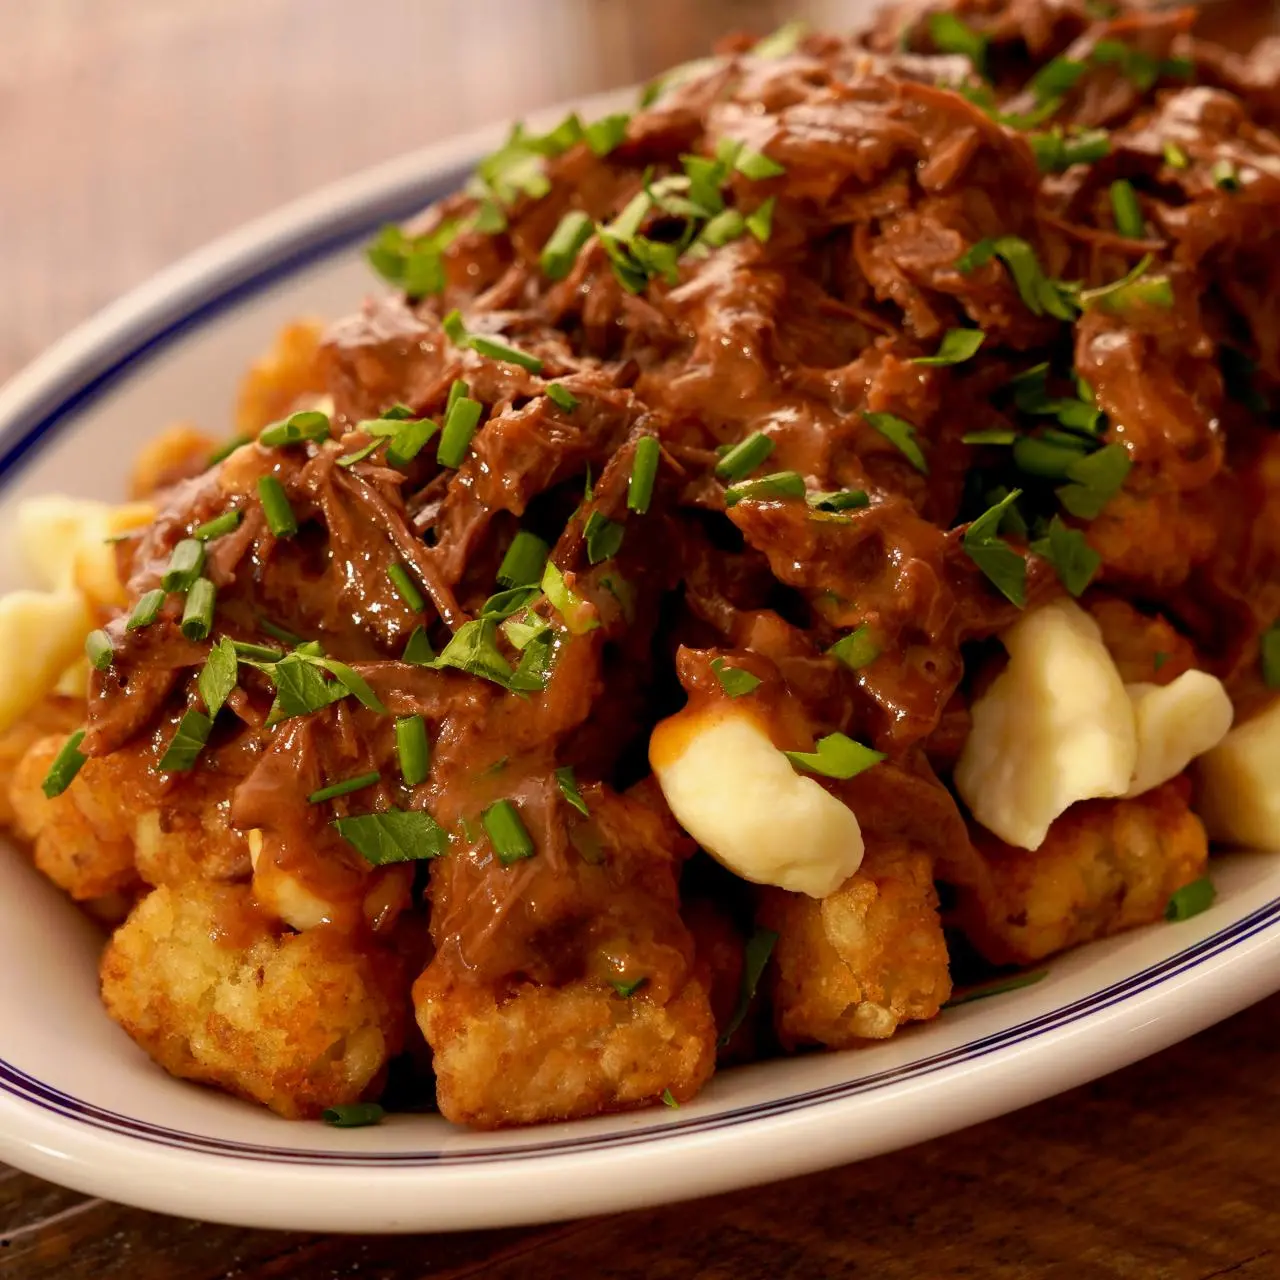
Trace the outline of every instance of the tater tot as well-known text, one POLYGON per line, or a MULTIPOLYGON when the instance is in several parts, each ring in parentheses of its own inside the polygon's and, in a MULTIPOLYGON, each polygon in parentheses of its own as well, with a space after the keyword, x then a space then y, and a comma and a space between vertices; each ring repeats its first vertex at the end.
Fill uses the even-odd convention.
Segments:
POLYGON ((363 949, 349 937, 325 929, 297 935, 275 928, 254 908, 249 888, 194 882, 182 888, 158 887, 137 906, 106 949, 101 965, 102 995, 110 1014, 164 1069, 177 1076, 210 1084, 265 1105, 286 1118, 316 1117, 324 1108, 358 1101, 378 1088, 386 1061, 402 1047, 407 1010, 401 965, 391 951, 363 949))
POLYGON ((1074 946, 1161 919, 1173 892, 1207 874, 1208 846, 1204 827, 1188 806, 1188 784, 1180 778, 1134 799, 1091 801, 1075 805, 1052 825, 1045 843, 1036 852, 1011 847, 975 827, 974 844, 987 873, 979 882, 959 887, 956 921, 985 959, 997 964, 1029 964, 1074 946))

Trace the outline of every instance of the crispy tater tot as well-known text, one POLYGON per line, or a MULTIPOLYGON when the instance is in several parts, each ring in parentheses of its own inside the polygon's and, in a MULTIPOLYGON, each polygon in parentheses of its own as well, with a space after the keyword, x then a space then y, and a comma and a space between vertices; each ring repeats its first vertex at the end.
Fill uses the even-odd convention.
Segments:
POLYGON ((1091 801, 1075 805, 1052 824, 1046 842, 1035 852, 1014 848, 975 827, 974 844, 989 873, 978 883, 959 887, 956 921, 980 953, 996 964, 1029 964, 1068 948, 1161 919, 1173 892, 1205 875, 1209 849, 1203 825, 1189 808, 1187 780, 1179 778, 1135 799, 1091 801))
POLYGON ((236 419, 239 432, 251 434, 295 409, 304 398, 319 398, 326 390, 325 374, 319 359, 322 324, 307 320, 288 325, 279 334, 270 350, 255 362, 241 384, 236 419))
MULTIPOLYGON (((0 827, 13 828, 17 819, 12 793, 19 767, 23 759, 37 742, 52 735, 67 735, 84 721, 84 703, 78 699, 50 696, 39 703, 18 722, 0 735, 0 777, 6 781, 0 787, 0 827)), ((23 781, 24 801, 30 801, 30 778, 28 774, 23 781)), ((22 838, 31 839, 30 833, 22 838)))
POLYGON ((1146 684, 1167 685, 1198 665, 1194 646, 1163 617, 1144 614, 1123 598, 1101 596, 1089 603, 1088 611, 1100 628, 1105 645, 1125 684, 1146 684))
POLYGON ((130 493, 134 499, 145 499, 180 481, 199 474, 205 469, 217 443, 213 437, 188 424, 177 424, 142 447, 131 474, 130 493))
POLYGON ((770 888, 762 894, 760 920, 779 934, 774 953, 776 972, 773 996, 777 1033, 785 1047, 815 1042, 832 1047, 849 1047, 866 1040, 888 1038, 904 1022, 932 1019, 949 997, 951 988, 947 954, 928 854, 908 847, 877 844, 869 845, 861 867, 843 886, 823 900, 770 888))
POLYGON ((278 930, 254 909, 248 887, 193 882, 183 888, 157 888, 138 905, 107 947, 101 966, 102 994, 110 1015, 167 1071, 261 1102, 286 1118, 315 1117, 326 1107, 354 1102, 377 1090, 387 1059, 401 1048, 407 1011, 401 966, 391 951, 363 949, 349 937, 324 929, 298 935, 278 930))
POLYGON ((49 799, 41 787, 51 764, 65 742, 65 733, 42 737, 27 751, 14 773, 8 792, 18 837, 31 843, 37 868, 77 900, 97 899, 131 889, 137 884, 131 828, 134 817, 113 781, 120 769, 114 760, 88 761, 63 794, 49 799))

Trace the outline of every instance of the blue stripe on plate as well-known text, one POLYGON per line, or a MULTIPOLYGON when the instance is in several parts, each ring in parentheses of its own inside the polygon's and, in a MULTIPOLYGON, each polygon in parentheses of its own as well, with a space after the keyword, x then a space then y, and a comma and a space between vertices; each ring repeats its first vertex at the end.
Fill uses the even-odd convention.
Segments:
MULTIPOLYGON (((298 1165, 402 1168, 528 1161, 562 1154, 616 1148, 705 1133, 872 1092, 986 1057, 1098 1013, 1163 984, 1273 926, 1280 917, 1280 901, 1275 901, 1179 953, 1071 1004, 930 1057, 847 1082, 702 1117, 666 1117, 662 1124, 635 1132, 561 1139, 530 1146, 501 1146, 472 1151, 361 1152, 301 1149, 240 1143, 172 1129, 101 1108, 44 1083, 10 1063, 0 1060, 0 1090, 47 1112, 106 1131, 167 1147, 242 1160, 298 1165)), ((113 357, 86 356, 68 376, 55 405, 35 405, 0 432, 0 485, 10 482, 18 466, 51 441, 82 410, 181 337, 277 283, 364 240, 383 222, 404 218, 455 187, 470 166, 463 166, 354 210, 344 210, 286 247, 270 245, 247 257, 233 276, 221 276, 218 287, 189 298, 175 315, 160 316, 113 357)))

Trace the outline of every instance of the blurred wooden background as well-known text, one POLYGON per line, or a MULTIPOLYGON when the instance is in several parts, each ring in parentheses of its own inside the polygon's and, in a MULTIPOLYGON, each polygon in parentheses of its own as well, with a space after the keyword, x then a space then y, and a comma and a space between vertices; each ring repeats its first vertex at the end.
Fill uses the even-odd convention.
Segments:
MULTIPOLYGON (((0 380, 72 326, 185 251, 327 181, 457 132, 585 93, 635 81, 703 51, 715 36, 737 27, 766 31, 788 16, 847 26, 867 7, 857 0, 0 0, 0 380)), ((1280 1166, 1275 1155, 1280 1104, 1280 997, 1186 1044, 1098 1084, 962 1134, 859 1166, 697 1204, 543 1229, 406 1240, 354 1240, 223 1229, 127 1210, 0 1168, 0 1276, 45 1280, 265 1280, 269 1277, 471 1277, 762 1280, 874 1277, 878 1280, 1204 1280, 1280 1278, 1280 1166)), ((1272 24, 1273 4, 1247 0, 1216 6, 1239 40, 1272 24)))

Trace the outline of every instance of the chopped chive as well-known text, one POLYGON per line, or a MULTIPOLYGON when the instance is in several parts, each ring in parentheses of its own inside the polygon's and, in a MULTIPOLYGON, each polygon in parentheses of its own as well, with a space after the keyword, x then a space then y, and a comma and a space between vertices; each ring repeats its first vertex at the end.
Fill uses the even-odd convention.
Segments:
POLYGON ((915 469, 925 475, 929 474, 928 463, 917 439, 915 426, 903 419, 888 413, 864 413, 863 417, 867 424, 897 447, 915 469))
POLYGON ((674 1109, 679 1109, 680 1105, 669 1088, 664 1088, 661 1097, 663 1104, 669 1108, 674 1109))
POLYGON ((193 533, 193 537, 203 542, 211 541, 229 534, 237 529, 243 516, 239 510, 233 509, 227 511, 196 528, 193 533))
POLYGON ((746 232, 746 221, 741 212, 733 208, 726 208, 715 215, 705 224, 698 238, 700 243, 713 248, 719 248, 741 237, 746 232))
POLYGON ((218 447, 210 454, 206 466, 211 467, 216 466, 237 450, 247 444, 252 443, 253 439, 252 435, 238 435, 218 447))
POLYGON ((386 1114, 382 1106, 374 1102, 361 1102, 350 1104, 341 1104, 325 1108, 322 1112, 322 1119, 325 1123, 337 1128, 352 1128, 373 1126, 379 1124, 386 1114))
POLYGON ((351 452, 343 455, 336 459, 336 465, 348 469, 365 460, 373 454, 380 445, 384 443, 383 439, 377 438, 351 452))
POLYGON ((970 1003, 1005 994, 1035 985, 1048 976, 1048 970, 1041 970, 1030 973, 1020 974, 1011 977, 964 990, 943 1005, 943 1009, 950 1009, 970 1003))
POLYGON ((759 467, 772 453, 775 447, 774 440, 758 430, 728 450, 716 465, 714 474, 720 479, 731 484, 742 480, 759 467))
POLYGON ((183 716, 158 765, 159 770, 166 773, 187 772, 193 768, 208 742, 215 721, 209 716, 196 710, 188 710, 183 716))
POLYGON ((181 623, 182 634, 191 641, 199 641, 207 639, 212 629, 216 598, 216 589, 212 581, 203 577, 197 579, 188 591, 181 623))
POLYGON ((1019 437, 1017 432, 1011 429, 994 428, 965 434, 961 438, 963 444, 974 446, 1006 446, 1014 444, 1019 437))
POLYGON ((446 420, 457 401, 468 396, 470 391, 469 384, 463 379, 459 378, 454 380, 451 385, 446 402, 445 411, 446 420))
POLYGON ((519 530, 508 548, 497 571, 496 580, 499 585, 510 588, 535 585, 540 582, 550 549, 545 540, 526 530, 519 530))
POLYGON ((559 382, 551 382, 545 389, 546 395, 560 408, 569 414, 577 408, 579 402, 576 396, 559 382))
POLYGON ((307 441, 326 441, 330 435, 330 420, 327 414, 319 411, 303 411, 292 415, 283 421, 272 424, 262 430, 258 436, 259 444, 270 447, 284 446, 307 441))
POLYGON ((1169 166, 1177 170, 1185 170, 1190 168, 1191 161, 1188 155, 1178 143, 1172 140, 1165 140, 1162 148, 1164 159, 1169 166))
POLYGON ((42 783, 42 790, 47 798, 52 799, 64 793, 87 760, 79 749, 86 735, 86 731, 81 729, 72 734, 65 742, 55 757, 42 783))
POLYGON ((589 809, 576 783, 575 772, 572 766, 566 766, 555 769, 555 775, 560 792, 566 801, 583 816, 589 816, 589 809))
POLYGON ((776 196, 770 196, 757 207, 754 211, 746 216, 745 225, 748 232, 760 243, 766 243, 771 237, 776 200, 776 196))
POLYGON ((500 861, 505 865, 534 855, 535 848, 516 807, 511 801, 503 799, 496 802, 482 812, 482 821, 500 861))
POLYGON ((642 976, 632 981, 610 979, 609 983, 621 998, 628 999, 648 983, 648 976, 642 976))
POLYGON ((1166 920, 1179 922, 1187 920, 1208 910, 1216 898, 1216 889, 1211 879, 1204 877, 1180 888, 1172 895, 1166 907, 1165 916, 1166 920))
POLYGON ((935 355, 915 358, 911 363, 923 366, 952 366, 964 363, 973 358, 985 342, 985 335, 981 329, 954 329, 948 331, 944 336, 935 355))
POLYGON ((628 484, 627 508, 638 514, 647 514, 652 498, 662 448, 655 436, 645 436, 637 441, 634 452, 631 473, 628 484))
POLYGON ((387 575, 400 598, 414 612, 425 611, 426 603, 425 599, 409 575, 408 571, 402 563, 397 562, 388 567, 387 575))
POLYGON ((424 627, 419 626, 411 634, 402 656, 402 661, 413 665, 430 666, 435 662, 436 657, 424 627))
POLYGON ((833 733, 818 740, 812 752, 785 751, 784 755, 798 769, 841 780, 848 780, 867 770, 884 759, 884 754, 852 739, 842 733, 833 733))
POLYGON ((175 546, 162 581, 163 589, 167 592, 186 592, 200 575, 204 566, 205 554, 204 544, 199 539, 184 539, 175 546))
POLYGON ((257 486, 260 500, 269 530, 276 538, 286 538, 294 536, 298 530, 298 524, 283 487, 278 479, 271 474, 259 478, 257 486))
POLYGON ((582 210, 574 209, 565 213, 541 252, 540 263, 543 272, 549 279, 557 281, 565 279, 570 273, 582 248, 594 233, 594 225, 590 216, 582 210))
POLYGON ((756 43, 750 51, 753 56, 770 60, 784 57, 794 52, 808 31, 808 24, 801 20, 794 20, 783 25, 756 43))
POLYGON ((725 694, 730 698, 735 699, 750 694, 762 683, 761 679, 750 672, 742 669, 728 666, 724 658, 718 656, 709 664, 725 694))
POLYGON ((162 589, 156 588, 145 593, 136 603, 126 624, 126 629, 132 631, 148 626, 155 622, 164 603, 166 594, 162 589))
POLYGON ((1121 235, 1131 239, 1144 239, 1146 231, 1146 222, 1135 189, 1129 181, 1121 179, 1114 182, 1111 187, 1111 196, 1113 211, 1117 229, 1121 235))
POLYGON ((285 656, 283 651, 274 647, 247 642, 232 640, 232 647, 237 657, 250 660, 269 663, 278 661, 285 656))
POLYGON ((99 671, 105 671, 111 667, 114 656, 114 646, 110 635, 104 629, 98 629, 91 632, 87 637, 85 643, 85 653, 92 667, 99 671))
POLYGON ((1153 656, 1152 663, 1154 672, 1159 673, 1164 666, 1169 662, 1171 656, 1168 652, 1157 651, 1153 656))
POLYGON ((786 173, 785 166, 762 153, 748 150, 744 148, 738 151, 732 166, 740 173, 751 180, 758 181, 780 176, 786 173))
POLYGON ((834 491, 815 491, 805 495, 809 505, 817 510, 837 513, 869 507, 869 497, 865 490, 855 489, 845 489, 834 491))
POLYGON ((1216 161, 1211 170, 1211 176, 1215 187, 1228 192, 1238 192, 1241 188, 1241 182, 1238 169, 1231 160, 1224 158, 1216 161))
POLYGON ((400 431, 395 434, 389 442, 386 457, 387 462, 394 467, 403 467, 409 464, 434 436, 439 429, 438 424, 430 419, 420 419, 405 422, 400 431))
POLYGON ((757 928, 745 945, 743 966, 737 1002, 730 1018, 717 1042, 720 1047, 725 1046, 736 1032, 745 1019, 768 961, 779 936, 777 932, 766 928, 757 928))
POLYGON ((516 347, 491 337, 483 335, 471 335, 469 342, 471 349, 486 357, 516 365, 534 374, 542 373, 543 361, 539 358, 516 347))
POLYGON ((301 645, 304 641, 302 637, 277 624, 266 618, 259 618, 258 623, 259 629, 269 636, 289 646, 294 647, 301 645))
POLYGON ((319 804, 335 798, 345 796, 374 785, 380 781, 380 773, 375 770, 364 774, 331 784, 308 795, 308 803, 319 804))
POLYGON ((448 411, 437 449, 437 460, 443 466, 454 468, 461 467, 476 433, 483 408, 480 402, 465 396, 459 396, 448 411))
POLYGON ((1105 507, 1121 490, 1133 464, 1124 445, 1113 442, 1073 463, 1067 472, 1067 478, 1071 483, 1057 489, 1056 493, 1063 506, 1069 513, 1086 520, 1095 519, 1105 507))
POLYGON ((1035 436, 1019 436, 1014 443, 1012 456, 1015 464, 1023 473, 1045 479, 1064 480, 1070 469, 1087 450, 1087 442, 1074 440, 1069 445, 1055 444, 1035 436))
POLYGON ((1101 555, 1089 546, 1082 532, 1067 527, 1055 513, 1050 523, 1047 536, 1030 544, 1032 551, 1053 565, 1064 588, 1074 597, 1080 597, 1093 579, 1101 564, 1101 555))
POLYGON ((725 504, 727 509, 744 500, 763 501, 790 498, 801 498, 805 496, 805 485, 803 477, 793 471, 775 473, 729 487, 725 491, 725 504))
POLYGON ((413 787, 422 783, 428 777, 430 762, 430 753, 425 721, 420 714, 396 719, 395 738, 400 769, 405 785, 413 787))
POLYGON ((869 624, 863 624, 854 631, 843 637, 828 649, 827 653, 834 657, 850 669, 856 671, 866 667, 878 657, 881 651, 873 636, 869 624))

